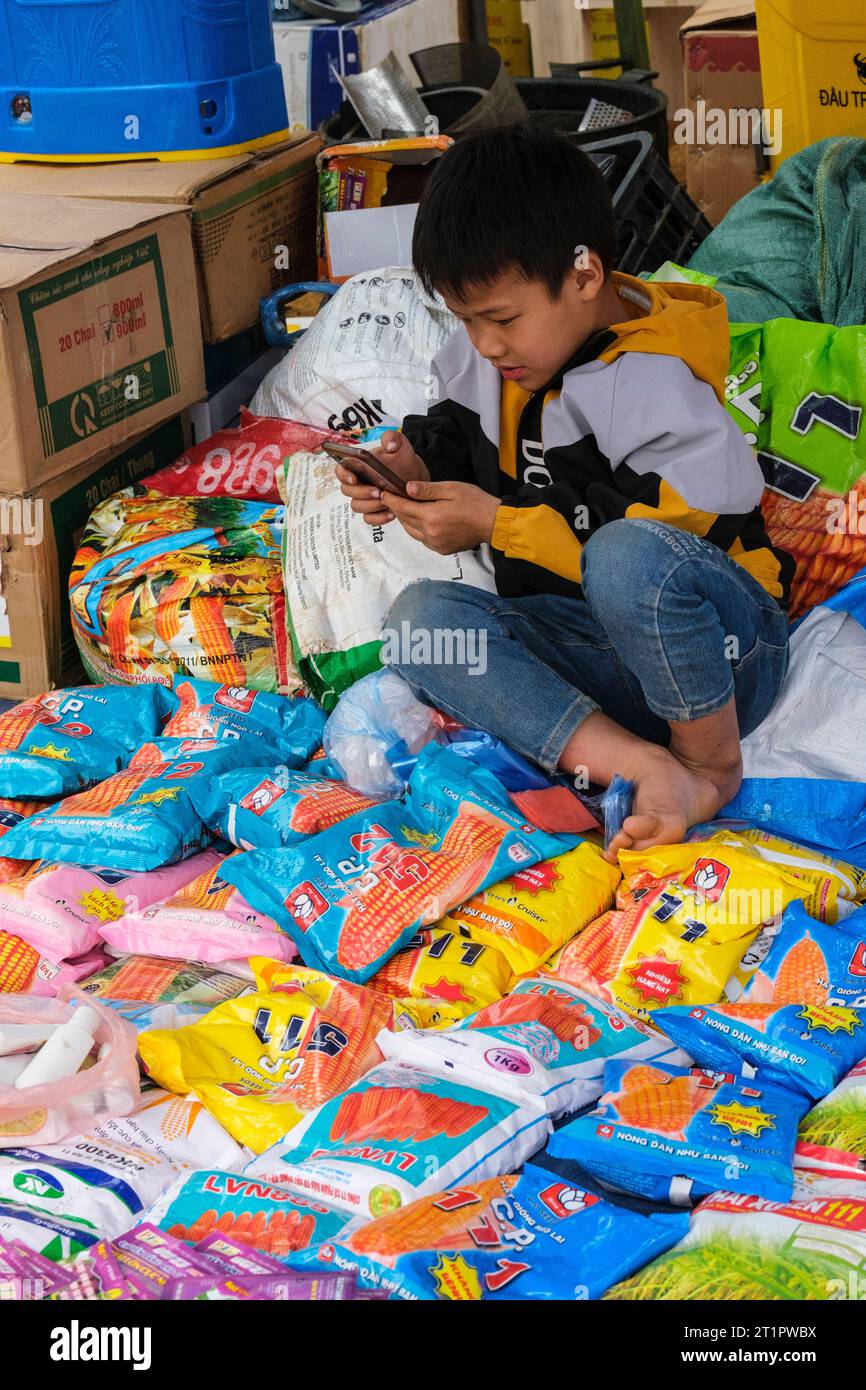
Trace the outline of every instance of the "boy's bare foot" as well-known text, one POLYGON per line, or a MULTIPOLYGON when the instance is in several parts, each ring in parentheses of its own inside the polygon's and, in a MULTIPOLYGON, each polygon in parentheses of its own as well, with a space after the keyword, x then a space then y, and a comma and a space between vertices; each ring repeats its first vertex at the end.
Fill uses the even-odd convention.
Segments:
POLYGON ((684 842, 691 826, 711 819, 735 795, 741 780, 740 768, 721 772, 715 767, 688 765, 685 760, 656 745, 644 744, 643 749, 621 773, 635 784, 633 814, 625 820, 622 831, 615 837, 604 857, 615 863, 619 851, 624 849, 641 850, 661 845, 684 842))

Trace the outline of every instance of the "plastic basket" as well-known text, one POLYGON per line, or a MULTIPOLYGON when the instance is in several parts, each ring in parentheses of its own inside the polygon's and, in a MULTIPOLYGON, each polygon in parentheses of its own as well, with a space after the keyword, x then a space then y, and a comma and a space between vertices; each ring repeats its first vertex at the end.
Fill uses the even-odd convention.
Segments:
POLYGON ((617 269, 635 275, 643 271, 654 271, 668 259, 684 265, 711 231, 710 224, 655 150, 648 132, 640 131, 634 134, 621 134, 581 146, 601 168, 610 189, 618 221, 617 269))
POLYGON ((0 0, 0 161, 29 160, 71 161, 205 158, 259 148, 286 138, 288 123, 282 73, 275 56, 269 0, 0 0))

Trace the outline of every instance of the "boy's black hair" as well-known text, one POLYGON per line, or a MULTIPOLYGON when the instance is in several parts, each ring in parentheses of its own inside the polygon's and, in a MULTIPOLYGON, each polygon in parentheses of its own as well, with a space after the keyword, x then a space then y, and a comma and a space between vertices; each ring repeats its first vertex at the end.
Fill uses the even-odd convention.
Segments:
POLYGON ((414 233, 413 262, 427 292, 440 291, 463 299, 466 288, 490 283, 505 271, 516 270, 526 279, 544 282, 552 298, 559 298, 567 273, 574 267, 578 249, 584 246, 598 254, 608 275, 613 267, 616 241, 616 220, 606 182, 594 162, 565 136, 523 123, 461 139, 438 161, 421 202, 414 233))

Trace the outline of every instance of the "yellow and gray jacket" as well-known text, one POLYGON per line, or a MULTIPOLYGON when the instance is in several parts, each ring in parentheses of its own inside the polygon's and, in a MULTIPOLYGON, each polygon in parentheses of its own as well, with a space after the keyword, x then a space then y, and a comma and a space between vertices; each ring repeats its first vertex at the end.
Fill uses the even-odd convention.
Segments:
POLYGON ((713 541, 753 575, 769 594, 785 604, 794 566, 788 554, 770 546, 759 506, 765 480, 752 449, 723 407, 729 337, 725 302, 717 292, 698 285, 646 283, 619 273, 612 278, 623 305, 624 321, 595 333, 545 388, 532 394, 509 382, 473 348, 462 325, 436 357, 433 368, 438 398, 426 416, 408 416, 402 428, 436 480, 472 481, 501 500, 492 540, 497 589, 504 597, 538 592, 579 596, 581 547, 598 527, 618 518, 654 518, 713 541))

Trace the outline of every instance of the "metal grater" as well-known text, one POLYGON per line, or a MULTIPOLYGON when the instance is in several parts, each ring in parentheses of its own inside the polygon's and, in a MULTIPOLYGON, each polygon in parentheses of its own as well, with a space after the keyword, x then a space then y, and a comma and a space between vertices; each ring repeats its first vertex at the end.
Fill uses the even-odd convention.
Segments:
POLYGON ((580 133, 604 129, 632 121, 635 117, 632 113, 600 99, 592 97, 578 128, 580 133))

